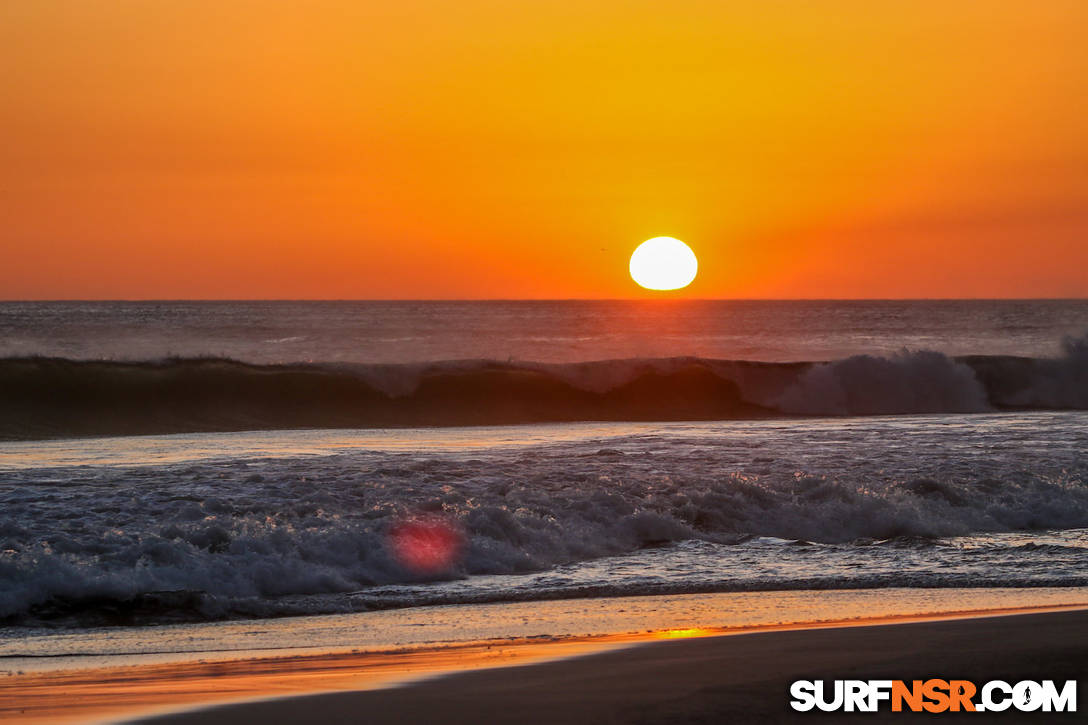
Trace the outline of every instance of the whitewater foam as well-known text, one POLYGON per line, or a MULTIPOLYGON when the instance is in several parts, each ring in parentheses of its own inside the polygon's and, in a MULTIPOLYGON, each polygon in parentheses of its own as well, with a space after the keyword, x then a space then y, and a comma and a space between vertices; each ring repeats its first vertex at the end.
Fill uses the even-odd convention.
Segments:
POLYGON ((357 450, 260 459, 233 456, 144 466, 30 466, 6 471, 0 484, 0 615, 10 622, 74 623, 280 614, 431 603, 654 592, 883 586, 1073 585, 1083 583, 1088 543, 1081 534, 1056 539, 1040 533, 986 549, 987 536, 1088 527, 1087 419, 1080 413, 1022 414, 643 426, 633 433, 512 447, 357 450), (401 566, 388 548, 388 533, 398 522, 421 511, 446 517, 467 534, 465 556, 446 571, 424 577, 401 566), (949 538, 969 537, 943 553, 933 553, 949 538), (520 584, 512 576, 540 577, 520 584))
POLYGON ((891 357, 855 356, 842 360, 810 367, 776 401, 775 407, 783 412, 810 415, 864 415, 930 413, 971 413, 991 410, 987 392, 971 367, 937 352, 914 352, 904 351, 891 357))

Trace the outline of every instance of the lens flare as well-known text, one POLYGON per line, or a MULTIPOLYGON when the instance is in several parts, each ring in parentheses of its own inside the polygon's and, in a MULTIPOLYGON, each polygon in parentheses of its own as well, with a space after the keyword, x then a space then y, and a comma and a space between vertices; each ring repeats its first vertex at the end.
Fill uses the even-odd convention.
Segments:
POLYGON ((389 535, 390 547, 395 558, 401 565, 417 574, 433 574, 449 570, 460 558, 464 544, 463 534, 457 526, 443 517, 435 515, 423 515, 404 520, 394 526, 389 535))

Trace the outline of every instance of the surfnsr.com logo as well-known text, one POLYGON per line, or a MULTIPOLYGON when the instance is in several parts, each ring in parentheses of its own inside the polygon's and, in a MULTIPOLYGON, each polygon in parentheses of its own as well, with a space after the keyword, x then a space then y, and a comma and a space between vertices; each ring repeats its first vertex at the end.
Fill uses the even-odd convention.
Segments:
POLYGON ((911 680, 835 680, 831 682, 803 680, 794 681, 790 688, 791 706, 794 710, 804 712, 816 709, 823 711, 872 712, 887 708, 894 712, 999 712, 1011 709, 1026 712, 1076 712, 1076 680, 1066 680, 1060 686, 1052 680, 1034 681, 1026 680, 1014 683, 994 679, 979 686, 969 680, 911 680))

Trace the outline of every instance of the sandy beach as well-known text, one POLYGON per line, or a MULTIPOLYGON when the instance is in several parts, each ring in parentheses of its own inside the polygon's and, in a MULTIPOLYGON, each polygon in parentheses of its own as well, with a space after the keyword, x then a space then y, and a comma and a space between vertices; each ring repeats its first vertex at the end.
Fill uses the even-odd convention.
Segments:
POLYGON ((333 722, 355 721, 365 712, 367 722, 412 722, 442 718, 449 722, 475 722, 485 717, 497 722, 687 722, 765 719, 772 721, 797 715, 786 710, 788 684, 796 679, 858 679, 951 677, 971 680, 1076 679, 1088 672, 1088 608, 1080 607, 1021 608, 925 615, 898 615, 785 625, 755 625, 721 628, 679 628, 552 639, 535 637, 474 642, 409 650, 290 654, 288 650, 263 656, 164 662, 11 674, 0 681, 0 718, 23 723, 115 722, 141 718, 156 722, 310 722, 317 718, 333 722))
MULTIPOLYGON (((671 723, 803 721, 807 716, 788 709, 788 685, 795 679, 858 679, 951 677, 979 682, 998 679, 1014 682, 1025 679, 1078 679, 1081 692, 1088 670, 1088 611, 1077 611, 853 627, 807 629, 667 641, 528 666, 469 672, 387 689, 269 700, 177 713, 143 722, 210 725, 244 722, 308 723, 400 723, 423 722, 464 723, 671 723)), ((1013 711, 995 719, 1009 722, 1075 719, 1077 714, 1037 713, 1033 716, 1013 711)), ((911 718, 906 712, 868 714, 874 720, 911 718)))

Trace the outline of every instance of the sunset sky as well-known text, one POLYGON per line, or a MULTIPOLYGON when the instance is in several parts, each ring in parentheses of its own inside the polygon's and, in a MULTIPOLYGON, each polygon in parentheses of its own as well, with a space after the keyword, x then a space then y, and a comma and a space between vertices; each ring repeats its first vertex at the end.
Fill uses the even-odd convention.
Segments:
POLYGON ((1088 297, 1088 3, 1083 0, 740 1, 720 0, 306 0, 21 0, 0 3, 0 298, 544 298, 649 297, 627 275, 627 259, 639 241, 664 234, 685 240, 699 256, 700 277, 680 295, 711 298, 1088 297))

